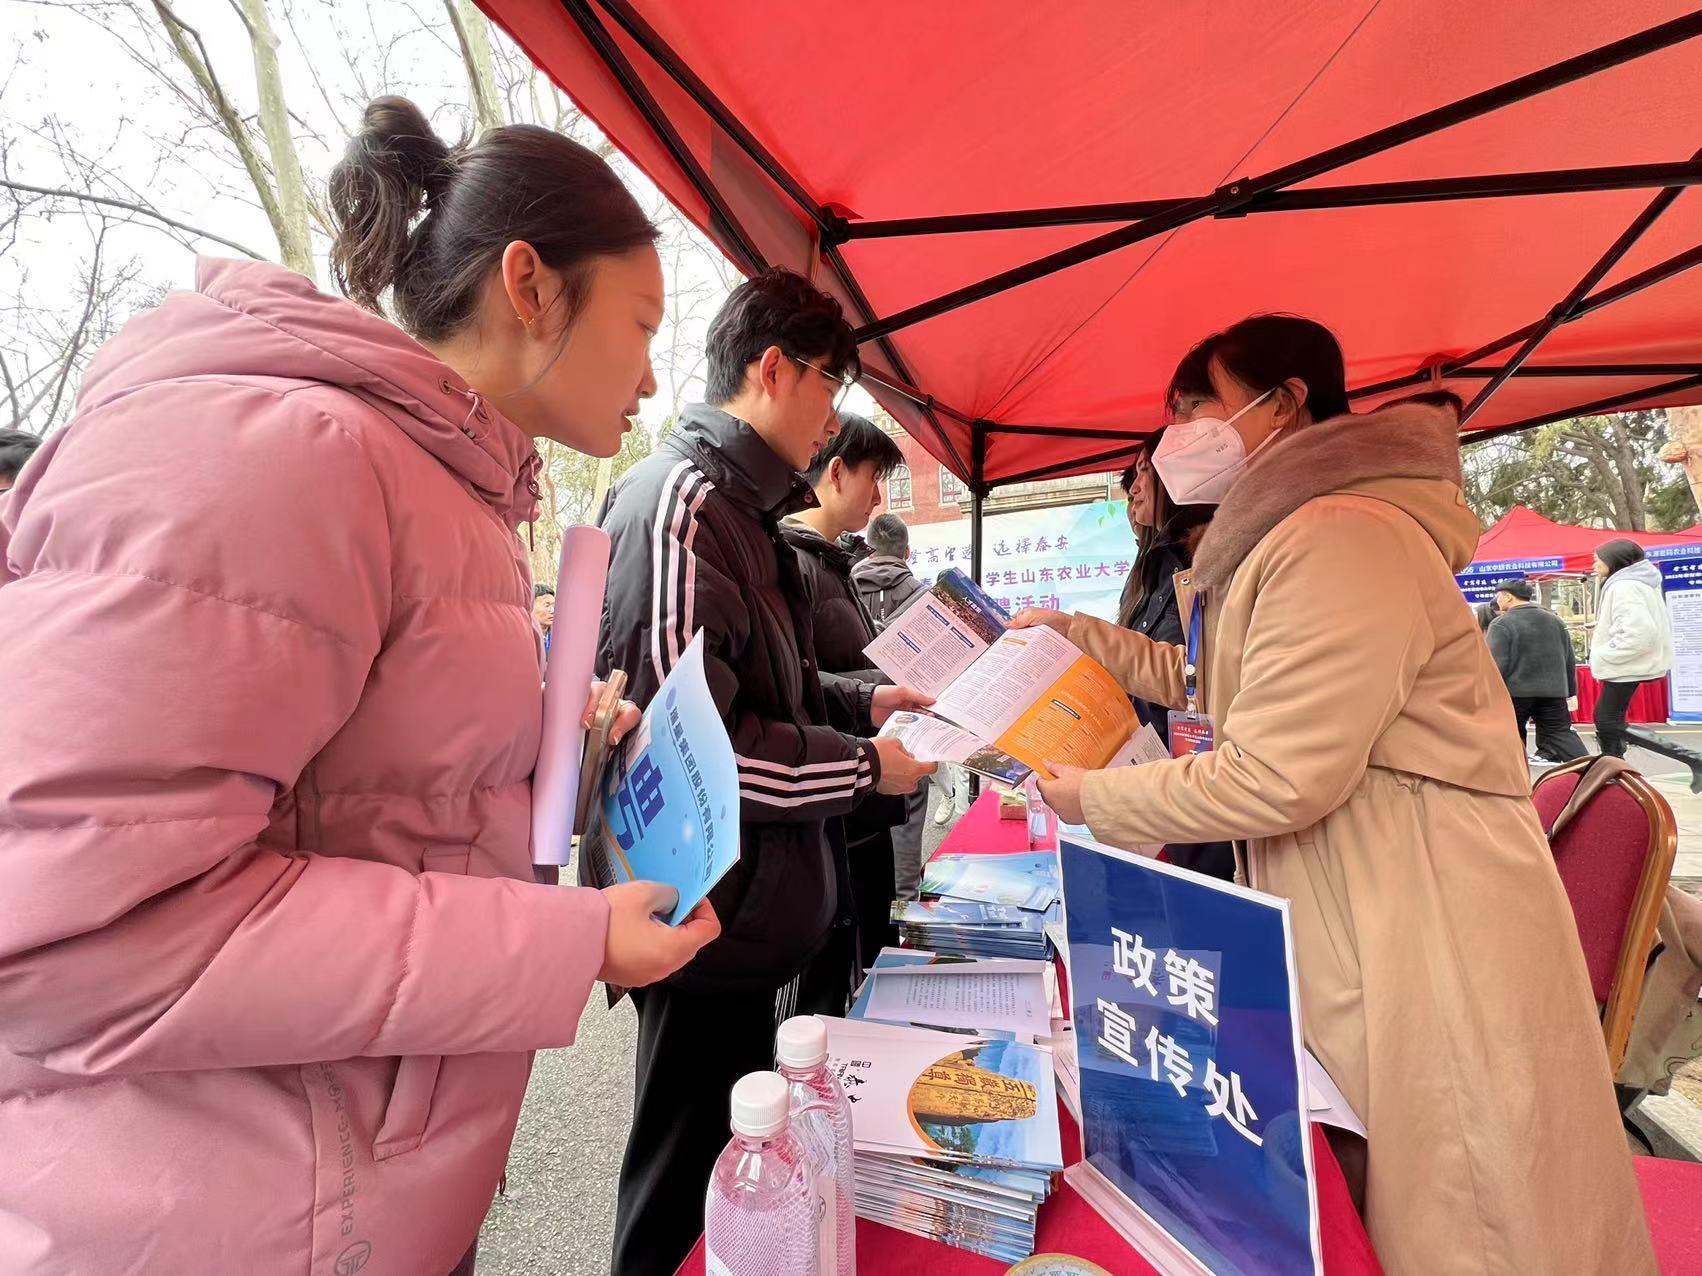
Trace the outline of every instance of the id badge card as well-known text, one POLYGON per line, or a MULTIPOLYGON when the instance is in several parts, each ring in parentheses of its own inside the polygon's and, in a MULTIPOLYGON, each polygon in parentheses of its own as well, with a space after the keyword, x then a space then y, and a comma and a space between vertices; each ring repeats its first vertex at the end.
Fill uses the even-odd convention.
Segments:
POLYGON ((1172 758, 1181 758, 1190 754, 1208 752, 1215 747, 1215 721, 1210 715, 1190 710, 1170 710, 1168 716, 1170 753, 1172 758))

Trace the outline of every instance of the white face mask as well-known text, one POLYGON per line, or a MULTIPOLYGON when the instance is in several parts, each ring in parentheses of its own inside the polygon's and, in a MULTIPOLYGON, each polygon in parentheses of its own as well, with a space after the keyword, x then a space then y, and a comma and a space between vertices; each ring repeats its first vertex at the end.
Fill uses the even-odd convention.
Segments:
MULTIPOLYGON (((1226 420, 1213 417, 1201 417, 1171 426, 1161 435, 1150 461, 1174 504, 1220 504, 1250 458, 1239 434, 1231 428, 1234 421, 1272 395, 1274 388, 1260 395, 1226 420)), ((1274 431, 1258 448, 1276 436, 1274 431)))

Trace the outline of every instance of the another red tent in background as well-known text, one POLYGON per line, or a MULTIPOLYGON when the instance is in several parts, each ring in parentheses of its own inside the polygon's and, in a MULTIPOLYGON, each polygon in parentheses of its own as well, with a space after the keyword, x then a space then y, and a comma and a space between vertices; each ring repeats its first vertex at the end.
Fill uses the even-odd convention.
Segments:
POLYGON ((1595 548, 1609 540, 1619 538, 1629 539, 1646 548, 1688 545, 1702 546, 1702 525, 1676 533, 1654 533, 1578 527, 1559 524, 1521 505, 1515 506, 1482 535, 1474 559, 1474 564, 1530 559, 1561 559, 1564 572, 1589 572, 1595 548))

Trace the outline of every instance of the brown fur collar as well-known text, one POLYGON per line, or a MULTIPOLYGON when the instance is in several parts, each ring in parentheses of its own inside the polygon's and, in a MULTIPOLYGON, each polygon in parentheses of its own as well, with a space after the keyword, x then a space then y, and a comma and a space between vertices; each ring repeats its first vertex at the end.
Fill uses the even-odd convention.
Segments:
POLYGON ((1362 415, 1345 415, 1311 424, 1277 440, 1256 456, 1234 486, 1204 536, 1195 555, 1193 582, 1198 590, 1221 588, 1264 536, 1308 501, 1376 478, 1444 479, 1457 484, 1461 481, 1459 439, 1450 412, 1423 404, 1405 404, 1362 415))

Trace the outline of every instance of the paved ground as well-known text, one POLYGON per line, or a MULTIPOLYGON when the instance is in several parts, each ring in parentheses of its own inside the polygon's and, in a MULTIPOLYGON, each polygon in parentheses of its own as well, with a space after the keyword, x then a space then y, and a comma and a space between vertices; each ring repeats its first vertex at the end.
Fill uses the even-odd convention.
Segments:
MULTIPOLYGON (((509 1164, 507 1193, 495 1202, 480 1240, 479 1276, 590 1276, 608 1271, 613 1228, 615 1184, 631 1113, 631 1063, 635 1047, 635 1020, 629 1004, 608 1010, 599 987, 583 1017, 576 1047, 539 1054, 509 1164)), ((1702 895, 1702 798, 1688 792, 1688 771, 1663 757, 1635 750, 1631 760, 1652 777, 1673 806, 1680 825, 1680 848, 1674 875, 1702 895)), ((1692 1153, 1702 1150, 1702 1113, 1677 1090, 1661 1107, 1662 1124, 1651 1132, 1662 1155, 1684 1155, 1684 1147, 1667 1132, 1676 1132, 1692 1143, 1692 1153)), ((1663 731, 1690 747, 1702 749, 1702 726, 1663 731)), ((945 830, 929 821, 925 853, 933 851, 945 830)), ((1592 735, 1584 730, 1585 743, 1593 747, 1592 735)))

